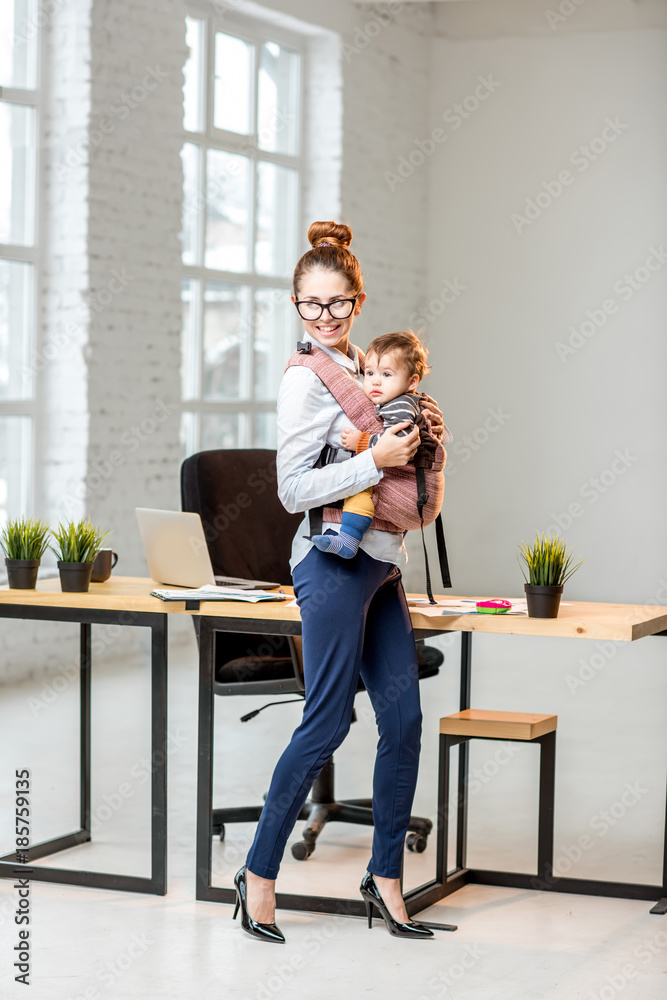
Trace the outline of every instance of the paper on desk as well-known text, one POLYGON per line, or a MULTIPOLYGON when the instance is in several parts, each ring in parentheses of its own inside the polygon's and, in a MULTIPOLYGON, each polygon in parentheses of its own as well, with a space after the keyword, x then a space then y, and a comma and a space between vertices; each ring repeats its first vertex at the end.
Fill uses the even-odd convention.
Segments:
MULTIPOLYGON (((430 617, 449 615, 473 614, 480 615, 489 614, 489 612, 477 611, 475 599, 466 600, 444 599, 438 601, 436 605, 431 605, 427 599, 408 599, 409 608, 421 614, 430 617)), ((512 607, 507 611, 494 614, 505 616, 510 615, 528 616, 527 603, 526 598, 507 598, 511 603, 512 607)), ((567 605, 572 602, 561 602, 561 605, 567 605)))
MULTIPOLYGON (((425 597, 418 599, 409 599, 408 604, 411 609, 428 617, 448 615, 474 614, 479 615, 489 613, 476 610, 476 599, 457 600, 453 599, 440 599, 436 605, 431 605, 425 597)), ((527 603, 525 598, 509 599, 512 605, 511 609, 505 612, 499 612, 496 614, 509 615, 527 615, 527 603)))
MULTIPOLYGON (((423 615, 429 617, 448 615, 478 614, 474 602, 472 604, 452 601, 445 604, 445 602, 438 602, 435 606, 427 602, 420 602, 408 601, 409 609, 423 615)), ((505 611, 503 614, 510 613, 505 611)))
MULTIPOLYGON (((429 617, 446 615, 475 614, 485 614, 476 610, 476 601, 457 601, 453 599, 445 599, 438 601, 436 605, 431 605, 426 598, 410 598, 407 602, 410 609, 429 617)), ((527 615, 527 602, 525 598, 510 599, 513 607, 508 611, 499 613, 506 615, 527 615)), ((298 607, 297 600, 293 599, 285 607, 298 607)), ((561 602, 562 606, 572 602, 561 602)))
POLYGON ((271 593, 264 590, 241 590, 229 587, 208 584, 199 588, 187 589, 169 589, 155 588, 150 594, 166 601, 239 601, 251 603, 256 603, 270 601, 286 601, 286 595, 279 593, 271 593))

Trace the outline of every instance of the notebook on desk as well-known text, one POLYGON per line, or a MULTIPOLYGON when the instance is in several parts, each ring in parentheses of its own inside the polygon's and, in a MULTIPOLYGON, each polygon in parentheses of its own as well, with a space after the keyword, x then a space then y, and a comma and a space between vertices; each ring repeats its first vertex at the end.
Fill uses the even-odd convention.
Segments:
POLYGON ((245 590, 269 589, 278 587, 280 583, 251 579, 244 579, 214 575, 200 515, 196 513, 171 511, 137 507, 136 512, 140 532, 151 578, 161 584, 193 588, 214 584, 245 590))

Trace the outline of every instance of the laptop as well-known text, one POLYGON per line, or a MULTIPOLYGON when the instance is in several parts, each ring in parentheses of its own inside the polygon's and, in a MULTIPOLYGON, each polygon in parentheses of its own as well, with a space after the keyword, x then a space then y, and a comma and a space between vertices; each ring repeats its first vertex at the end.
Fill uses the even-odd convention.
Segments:
POLYGON ((279 587, 279 583, 214 575, 200 515, 192 512, 180 512, 137 507, 136 514, 151 578, 161 584, 194 588, 212 584, 243 589, 268 589, 279 587))

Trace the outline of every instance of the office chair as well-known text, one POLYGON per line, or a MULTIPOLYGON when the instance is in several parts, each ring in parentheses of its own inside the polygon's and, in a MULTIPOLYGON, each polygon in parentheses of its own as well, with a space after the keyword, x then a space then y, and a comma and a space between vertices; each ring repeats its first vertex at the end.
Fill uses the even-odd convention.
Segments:
MULTIPOLYGON (((276 451, 265 449, 207 450, 186 458, 181 467, 181 509, 200 514, 215 575, 283 582, 291 580, 289 562, 292 540, 303 515, 287 513, 277 495, 276 451)), ((305 697, 300 636, 288 636, 215 632, 214 694, 221 696, 247 695, 294 695, 305 697)), ((317 776, 298 819, 307 821, 302 840, 292 846, 293 857, 305 861, 315 849, 317 837, 328 820, 369 825, 373 823, 370 798, 336 801, 334 790, 334 761, 332 755, 317 776)), ((214 808, 212 819, 213 832, 224 840, 226 823, 258 821, 263 806, 214 808)), ((406 844, 409 850, 423 852, 433 825, 429 819, 411 816, 406 844)), ((437 674, 444 657, 438 649, 417 643, 420 679, 437 674)), ((199 618, 192 617, 199 642, 199 618)), ((244 722, 273 702, 242 718, 244 722)), ((366 690, 360 678, 357 691, 366 690)))

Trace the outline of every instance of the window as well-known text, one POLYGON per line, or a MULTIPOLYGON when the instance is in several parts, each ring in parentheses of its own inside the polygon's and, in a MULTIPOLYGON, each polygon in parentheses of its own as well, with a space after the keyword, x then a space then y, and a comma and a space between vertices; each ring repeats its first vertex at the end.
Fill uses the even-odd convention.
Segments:
POLYGON ((186 20, 189 55, 185 70, 183 167, 184 171, 183 224, 182 438, 185 455, 204 448, 275 447, 275 400, 285 361, 292 352, 301 327, 290 299, 292 270, 296 261, 301 209, 303 85, 300 39, 254 21, 221 21, 195 14, 186 20))
POLYGON ((36 244, 37 186, 37 132, 38 110, 37 73, 37 11, 33 0, 6 0, 0 7, 0 524, 9 517, 28 513, 32 503, 34 367, 31 360, 34 353, 35 299, 37 252, 36 244))

